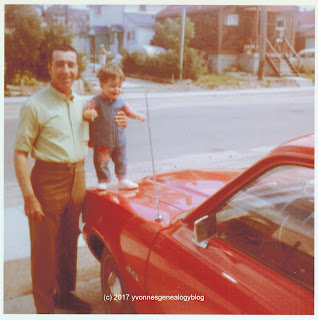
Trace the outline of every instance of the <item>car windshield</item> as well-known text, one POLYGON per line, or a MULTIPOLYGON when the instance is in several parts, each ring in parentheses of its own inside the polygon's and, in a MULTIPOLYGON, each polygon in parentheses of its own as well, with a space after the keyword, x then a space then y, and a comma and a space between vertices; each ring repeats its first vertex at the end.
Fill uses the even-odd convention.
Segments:
POLYGON ((238 193, 228 201, 225 207, 216 215, 217 223, 217 232, 219 237, 233 246, 294 281, 303 285, 307 288, 313 289, 314 228, 314 169, 295 166, 283 166, 274 169, 257 179, 254 183, 238 193))

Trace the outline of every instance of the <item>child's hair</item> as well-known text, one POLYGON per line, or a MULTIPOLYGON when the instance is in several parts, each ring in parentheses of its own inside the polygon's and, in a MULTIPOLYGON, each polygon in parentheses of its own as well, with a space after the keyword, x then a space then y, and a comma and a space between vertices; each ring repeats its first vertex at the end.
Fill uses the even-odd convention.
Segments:
POLYGON ((97 78, 99 78, 100 82, 106 82, 110 79, 115 79, 119 78, 121 81, 122 83, 125 79, 125 76, 122 70, 118 65, 110 63, 105 65, 98 71, 97 78))

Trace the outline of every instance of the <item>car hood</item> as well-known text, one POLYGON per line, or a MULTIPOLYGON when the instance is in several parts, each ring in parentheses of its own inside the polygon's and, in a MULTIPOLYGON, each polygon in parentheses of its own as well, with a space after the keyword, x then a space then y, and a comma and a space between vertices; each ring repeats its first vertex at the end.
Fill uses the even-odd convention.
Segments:
POLYGON ((194 209, 221 188, 229 181, 233 179, 240 171, 216 171, 194 170, 182 170, 184 171, 173 172, 157 175, 155 185, 153 176, 148 176, 138 182, 139 186, 138 190, 118 190, 116 186, 109 188, 107 192, 117 197, 115 198, 123 204, 123 198, 127 205, 129 204, 130 211, 147 220, 154 221, 158 214, 163 217, 161 221, 163 225, 168 225, 175 218, 194 209), (156 199, 156 193, 158 196, 158 202, 156 199))

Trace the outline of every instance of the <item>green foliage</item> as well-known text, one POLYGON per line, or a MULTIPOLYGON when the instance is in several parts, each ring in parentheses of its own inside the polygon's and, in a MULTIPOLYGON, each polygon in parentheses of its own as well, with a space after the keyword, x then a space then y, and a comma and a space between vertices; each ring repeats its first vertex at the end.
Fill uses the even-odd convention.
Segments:
POLYGON ((196 80, 201 76, 207 72, 206 68, 205 67, 205 62, 204 53, 203 53, 196 49, 190 48, 186 48, 184 52, 183 73, 183 78, 196 80))
POLYGON ((244 81, 244 79, 224 74, 216 75, 214 74, 210 75, 212 74, 208 75, 204 75, 198 79, 198 83, 202 86, 212 89, 216 88, 222 85, 239 85, 240 82, 244 81))
POLYGON ((36 79, 32 73, 28 71, 25 71, 25 73, 21 75, 22 74, 18 73, 13 77, 12 81, 12 85, 20 85, 21 83, 22 80, 23 82, 23 84, 29 86, 33 86, 37 84, 38 83, 36 79))
MULTIPOLYGON (((126 51, 123 52, 122 66, 125 73, 142 74, 165 78, 179 78, 180 70, 181 27, 181 18, 173 19, 168 18, 163 23, 157 22, 155 28, 155 35, 151 43, 154 45, 165 48, 167 52, 152 56, 147 56, 146 54, 139 52, 134 52, 130 54, 126 51)), ((193 79, 195 80, 205 72, 204 66, 205 62, 204 55, 197 50, 189 47, 189 43, 194 37, 194 24, 186 17, 184 45, 183 60, 183 78, 193 79)))
MULTIPOLYGON (((9 83, 17 79, 28 72, 32 74, 36 79, 47 82, 50 78, 47 68, 48 62, 48 56, 53 45, 60 44, 65 44, 72 45, 73 36, 65 25, 57 24, 50 24, 46 26, 42 26, 40 18, 34 6, 28 5, 5 5, 5 63, 6 67, 5 78, 5 83, 9 83)), ((85 70, 86 66, 83 53, 78 53, 79 74, 85 70)))
POLYGON ((42 40, 42 35, 41 22, 37 13, 33 7, 28 5, 5 5, 5 21, 6 25, 5 36, 5 51, 6 71, 5 78, 6 82, 11 80, 18 73, 24 73, 24 71, 29 71, 34 74, 36 74, 37 63, 39 60, 39 51, 42 40))
POLYGON ((314 84, 315 82, 315 74, 314 72, 312 73, 301 73, 300 76, 304 78, 311 79, 314 84))
MULTIPOLYGON (((167 18, 163 23, 157 22, 155 26, 155 35, 151 43, 153 45, 165 48, 167 50, 171 49, 173 50, 180 51, 181 41, 182 24, 181 17, 174 19, 167 18)), ((189 18, 186 17, 185 26, 184 47, 188 46, 189 42, 194 38, 195 33, 194 29, 194 25, 189 18)))
POLYGON ((167 52, 152 56, 148 56, 147 54, 140 52, 136 51, 130 54, 127 50, 122 51, 123 58, 121 64, 124 72, 127 74, 144 75, 167 78, 171 78, 172 74, 176 77, 179 73, 178 62, 178 56, 172 52, 167 52))

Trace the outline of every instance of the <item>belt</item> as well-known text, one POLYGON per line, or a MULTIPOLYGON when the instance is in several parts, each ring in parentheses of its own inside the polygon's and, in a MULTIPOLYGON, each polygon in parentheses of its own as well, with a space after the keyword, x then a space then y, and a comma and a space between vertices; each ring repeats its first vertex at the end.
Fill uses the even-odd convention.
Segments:
POLYGON ((83 160, 76 162, 53 162, 40 160, 36 160, 35 163, 36 166, 44 168, 59 169, 64 169, 77 167, 84 166, 84 160, 83 160))

